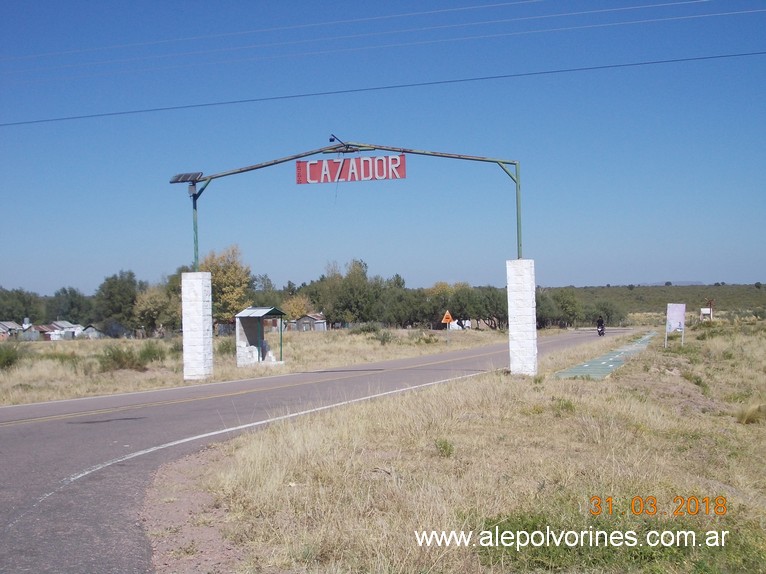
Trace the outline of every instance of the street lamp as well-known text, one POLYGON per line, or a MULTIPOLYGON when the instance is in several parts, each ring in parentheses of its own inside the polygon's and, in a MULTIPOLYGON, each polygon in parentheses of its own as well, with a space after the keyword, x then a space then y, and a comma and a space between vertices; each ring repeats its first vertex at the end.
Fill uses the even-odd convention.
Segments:
POLYGON ((197 201, 209 183, 209 179, 206 180, 199 191, 197 189, 197 183, 200 182, 204 172, 192 172, 190 173, 184 173, 173 176, 170 181, 171 184, 178 183, 188 183, 188 191, 189 195, 192 200, 193 210, 194 257, 194 262, 193 267, 195 272, 199 271, 198 236, 197 201))

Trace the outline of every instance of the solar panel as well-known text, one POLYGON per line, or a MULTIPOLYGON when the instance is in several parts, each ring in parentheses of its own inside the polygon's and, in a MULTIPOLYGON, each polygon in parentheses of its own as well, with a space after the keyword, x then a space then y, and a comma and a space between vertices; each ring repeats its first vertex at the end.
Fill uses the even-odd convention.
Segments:
POLYGON ((172 177, 170 181, 171 184, 174 183, 197 182, 202 176, 204 172, 194 172, 190 173, 186 173, 178 174, 172 177))

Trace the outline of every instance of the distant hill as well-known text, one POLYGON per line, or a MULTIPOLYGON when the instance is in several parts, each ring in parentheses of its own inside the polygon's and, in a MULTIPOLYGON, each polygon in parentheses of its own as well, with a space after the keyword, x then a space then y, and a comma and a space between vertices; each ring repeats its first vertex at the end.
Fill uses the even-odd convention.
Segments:
MULTIPOLYGON (((672 281, 670 285, 677 286, 702 286, 706 284, 701 281, 672 281)), ((641 284, 647 286, 665 286, 666 282, 657 282, 655 283, 641 284)))
POLYGON ((618 305, 625 313, 646 312, 665 312, 668 303, 685 303, 689 311, 706 306, 711 298, 715 309, 721 311, 753 311, 766 309, 766 286, 759 285, 730 285, 726 284, 710 285, 644 285, 566 288, 551 288, 546 290, 553 292, 560 289, 574 289, 578 299, 583 305, 594 304, 600 301, 608 301, 618 305))

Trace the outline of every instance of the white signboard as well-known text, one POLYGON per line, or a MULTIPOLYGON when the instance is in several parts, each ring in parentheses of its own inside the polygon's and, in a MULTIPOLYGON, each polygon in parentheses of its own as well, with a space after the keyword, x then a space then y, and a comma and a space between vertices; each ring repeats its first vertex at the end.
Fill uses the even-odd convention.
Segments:
POLYGON ((680 331, 682 334, 682 346, 683 344, 683 337, 685 329, 685 304, 668 304, 667 307, 665 345, 667 347, 667 335, 675 331, 680 331))

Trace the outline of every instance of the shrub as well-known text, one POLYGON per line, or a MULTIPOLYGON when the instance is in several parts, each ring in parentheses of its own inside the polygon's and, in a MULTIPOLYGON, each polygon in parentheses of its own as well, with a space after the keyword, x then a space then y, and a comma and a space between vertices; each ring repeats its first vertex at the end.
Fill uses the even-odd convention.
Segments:
POLYGON ((161 362, 167 357, 167 350, 163 345, 156 341, 149 340, 143 343, 138 355, 139 361, 144 367, 149 363, 154 361, 161 362))
POLYGON ((182 355, 183 351, 183 341, 181 337, 174 337, 171 342, 169 352, 170 350, 171 355, 176 356, 176 357, 182 355))
POLYGON ((395 337, 391 331, 387 330, 379 330, 371 335, 370 339, 378 341, 381 345, 385 345, 393 341, 395 337))
POLYGON ((576 408, 574 404, 570 399, 560 398, 555 398, 553 408, 554 413, 558 416, 562 416, 565 414, 570 414, 575 412, 576 408))
POLYGON ((762 420, 766 419, 766 404, 751 404, 751 405, 741 408, 736 415, 738 422, 745 424, 751 424, 759 422, 762 420))
POLYGON ((420 330, 414 333, 411 332, 409 336, 417 344, 433 344, 439 342, 439 338, 433 333, 420 330))
POLYGON ((80 358, 73 352, 68 353, 62 352, 55 352, 55 351, 37 355, 42 359, 47 359, 54 360, 63 365, 72 365, 75 369, 80 361, 80 358))
POLYGON ((438 455, 443 458, 450 458, 454 453, 455 448, 453 443, 446 439, 438 439, 434 442, 438 455))
POLYGON ((0 346, 0 369, 8 369, 20 361, 22 353, 21 352, 16 344, 6 343, 2 343, 0 346))
POLYGON ((707 384, 701 376, 688 371, 686 371, 681 374, 684 379, 694 384, 699 387, 704 394, 708 393, 709 388, 707 384))
POLYGON ((141 358, 133 349, 116 345, 110 345, 104 349, 98 358, 102 371, 105 372, 127 369, 141 371, 146 370, 146 366, 149 361, 141 358))
POLYGON ((224 356, 236 356, 236 342, 234 337, 226 337, 220 339, 217 344, 216 349, 217 354, 224 356))
POLYGON ((356 325, 350 329, 350 334, 364 334, 368 333, 373 334, 377 333, 381 331, 381 327, 379 323, 370 322, 372 323, 363 323, 356 325))

